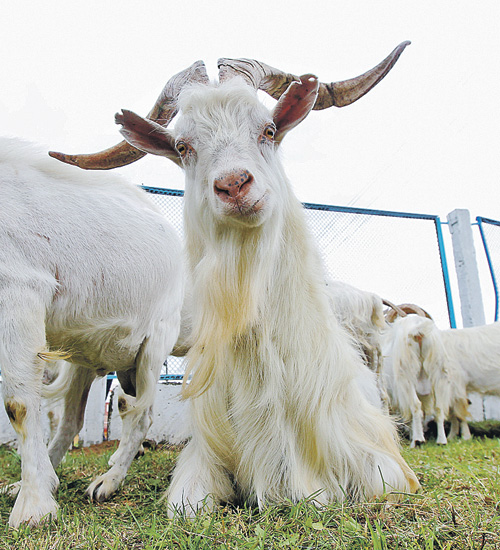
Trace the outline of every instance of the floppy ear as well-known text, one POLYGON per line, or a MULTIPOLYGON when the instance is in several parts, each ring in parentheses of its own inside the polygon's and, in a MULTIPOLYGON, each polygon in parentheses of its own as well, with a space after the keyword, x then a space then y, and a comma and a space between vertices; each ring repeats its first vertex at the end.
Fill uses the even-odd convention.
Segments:
POLYGON ((291 83, 286 91, 280 98, 273 111, 273 120, 276 126, 277 130, 275 137, 275 142, 280 143, 286 133, 300 123, 309 114, 315 103, 318 95, 319 83, 317 77, 310 74, 300 76, 300 81, 295 81, 291 83))
POLYGON ((122 110, 122 114, 118 113, 115 116, 115 123, 122 125, 120 132, 126 140, 129 143, 138 149, 148 153, 160 156, 165 156, 180 166, 182 166, 181 160, 175 148, 174 138, 170 132, 152 120, 143 118, 131 111, 126 110, 122 110))

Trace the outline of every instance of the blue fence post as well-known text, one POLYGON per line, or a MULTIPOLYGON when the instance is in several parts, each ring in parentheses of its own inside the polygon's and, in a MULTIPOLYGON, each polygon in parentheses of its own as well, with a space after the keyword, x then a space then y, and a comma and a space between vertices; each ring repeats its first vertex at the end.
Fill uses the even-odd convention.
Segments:
POLYGON ((499 298, 498 293, 498 287, 497 283, 494 269, 489 249, 483 227, 483 223, 489 223, 493 225, 500 226, 500 222, 499 222, 478 216, 476 219, 479 229, 481 238, 485 252, 492 281, 494 289, 495 299, 495 309, 494 322, 498 321, 499 298))
POLYGON ((445 249, 442 231, 442 223, 438 215, 435 220, 439 251, 440 251, 441 263, 445 288, 450 324, 450 328, 456 328, 456 321, 452 296, 449 273, 445 249))

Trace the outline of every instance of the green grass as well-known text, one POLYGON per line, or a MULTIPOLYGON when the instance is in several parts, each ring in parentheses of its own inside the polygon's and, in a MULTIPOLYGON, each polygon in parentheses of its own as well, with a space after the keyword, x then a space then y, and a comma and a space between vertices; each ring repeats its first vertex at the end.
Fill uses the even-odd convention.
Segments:
MULTIPOLYGON (((202 515, 192 522, 178 521, 174 523, 166 518, 165 503, 159 500, 168 485, 168 476, 175 462, 176 452, 166 448, 147 450, 145 455, 134 461, 124 486, 108 503, 92 504, 84 496, 85 489, 93 477, 107 469, 107 460, 115 448, 109 446, 71 452, 57 471, 61 483, 57 498, 61 508, 58 520, 35 529, 8 530, 7 521, 13 502, 7 495, 0 495, 0 549, 46 550, 89 549, 180 549, 184 550, 205 549, 425 549, 500 549, 500 440, 475 438, 467 442, 457 440, 442 448, 431 442, 416 450, 403 446, 403 454, 421 482, 423 488, 419 494, 406 497, 399 505, 388 505, 380 502, 360 505, 336 504, 320 510, 306 502, 270 508, 260 512, 255 509, 222 507, 211 514, 202 515)), ((21 474, 18 454, 0 447, 0 482, 15 481, 21 474)))

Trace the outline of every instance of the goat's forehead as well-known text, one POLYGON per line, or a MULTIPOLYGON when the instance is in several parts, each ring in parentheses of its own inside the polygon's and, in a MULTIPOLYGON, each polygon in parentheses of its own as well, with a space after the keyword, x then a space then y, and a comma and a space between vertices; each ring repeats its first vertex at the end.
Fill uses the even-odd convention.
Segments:
POLYGON ((258 125, 271 119, 271 115, 268 109, 260 102, 255 91, 237 78, 235 82, 225 83, 221 85, 212 85, 194 86, 183 91, 179 99, 179 104, 181 115, 175 129, 180 133, 187 132, 191 134, 194 132, 199 133, 205 131, 215 131, 219 132, 225 128, 252 126, 258 125))

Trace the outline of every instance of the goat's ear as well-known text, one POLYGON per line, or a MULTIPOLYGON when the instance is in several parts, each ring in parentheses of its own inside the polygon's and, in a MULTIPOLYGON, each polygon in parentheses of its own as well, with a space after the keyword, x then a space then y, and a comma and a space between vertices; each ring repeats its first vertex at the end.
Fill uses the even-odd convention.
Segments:
POLYGON ((120 132, 126 140, 129 143, 138 149, 147 153, 166 157, 173 161, 180 166, 182 165, 180 157, 175 148, 175 144, 173 136, 162 126, 151 120, 143 118, 131 111, 126 110, 122 110, 122 114, 118 113, 115 116, 115 123, 122 125, 120 132))
POLYGON ((308 74, 300 77, 300 81, 296 81, 292 82, 286 91, 281 97, 275 107, 273 113, 273 120, 276 126, 277 130, 275 137, 275 142, 280 143, 285 134, 301 122, 309 113, 315 104, 318 93, 319 83, 317 77, 313 75, 308 74))

